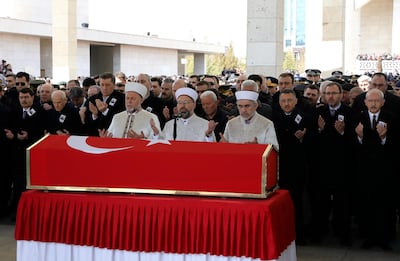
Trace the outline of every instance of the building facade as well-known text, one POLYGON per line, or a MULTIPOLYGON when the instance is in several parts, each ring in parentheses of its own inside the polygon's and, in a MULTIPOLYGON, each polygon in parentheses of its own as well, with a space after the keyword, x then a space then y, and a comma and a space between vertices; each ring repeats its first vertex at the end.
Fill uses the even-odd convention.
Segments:
POLYGON ((122 71, 128 75, 136 75, 143 72, 153 75, 179 75, 185 73, 185 65, 181 60, 188 54, 194 55, 194 65, 195 73, 205 73, 205 54, 225 53, 225 46, 191 41, 185 41, 159 38, 151 35, 139 35, 91 29, 89 13, 96 1, 84 0, 9 0, 2 4, 0 12, 0 58, 6 60, 11 63, 15 72, 25 71, 34 76, 49 77, 57 81, 73 79, 79 76, 92 76, 107 71, 115 72, 122 71))

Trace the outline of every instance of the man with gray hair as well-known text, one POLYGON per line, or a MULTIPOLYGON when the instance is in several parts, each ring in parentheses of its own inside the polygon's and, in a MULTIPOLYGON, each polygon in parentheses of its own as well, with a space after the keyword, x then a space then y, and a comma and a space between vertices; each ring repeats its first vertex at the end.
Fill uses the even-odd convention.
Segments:
POLYGON ((365 242, 361 245, 362 248, 367 249, 377 246, 386 251, 393 250, 389 243, 396 232, 396 224, 395 220, 396 212, 396 201, 398 193, 398 180, 395 162, 398 150, 398 130, 396 126, 394 115, 384 106, 385 102, 384 93, 377 88, 372 88, 366 93, 364 101, 367 109, 361 113, 355 131, 357 135, 356 166, 356 174, 354 192, 356 203, 359 223, 361 231, 365 234, 366 238, 365 242))
POLYGON ((53 102, 53 108, 49 110, 49 127, 48 131, 52 134, 63 135, 79 135, 83 134, 83 126, 79 114, 78 109, 74 108, 72 104, 68 103, 68 99, 65 92, 60 90, 57 90, 52 93, 51 98, 53 102))
MULTIPOLYGON (((257 113, 271 120, 272 120, 272 108, 269 104, 263 103, 257 98, 257 102, 258 104, 257 109, 257 113)), ((255 81, 251 80, 244 80, 240 88, 243 91, 250 91, 254 92, 258 94, 259 92, 258 84, 255 81)), ((237 116, 239 115, 239 111, 237 107, 233 108, 232 113, 233 115, 237 116)))
POLYGON ((200 116, 203 118, 209 121, 213 120, 216 124, 216 128, 215 126, 214 133, 218 142, 220 138, 220 137, 219 133, 223 133, 225 129, 226 124, 228 120, 228 113, 220 108, 218 98, 214 91, 210 90, 206 90, 208 91, 203 92, 200 96, 201 105, 204 113, 200 116))
POLYGON ((357 79, 357 83, 360 88, 364 91, 368 91, 368 88, 371 81, 371 77, 367 75, 362 75, 357 79))
POLYGON ((142 103, 142 108, 149 112, 153 113, 158 116, 160 122, 162 126, 163 126, 166 120, 163 114, 163 102, 160 97, 155 96, 153 92, 150 91, 152 87, 151 86, 151 78, 148 74, 140 73, 137 77, 135 81, 139 83, 140 83, 146 87, 148 91, 142 103))
POLYGON ((54 90, 53 86, 50 84, 49 84, 45 83, 47 84, 42 84, 40 87, 39 98, 39 102, 42 108, 47 111, 53 108, 52 103, 51 95, 54 90))
POLYGON ((325 90, 328 84, 334 83, 331 81, 327 80, 320 83, 320 95, 319 99, 317 103, 317 107, 322 106, 325 104, 326 104, 325 95, 325 90))

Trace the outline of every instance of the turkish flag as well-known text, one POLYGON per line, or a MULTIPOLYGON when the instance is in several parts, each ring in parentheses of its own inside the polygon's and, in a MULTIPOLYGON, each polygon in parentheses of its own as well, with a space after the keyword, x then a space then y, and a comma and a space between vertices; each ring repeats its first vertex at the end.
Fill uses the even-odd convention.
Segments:
POLYGON ((106 138, 79 136, 63 136, 49 135, 27 150, 28 158, 28 188, 35 188, 70 190, 100 190, 173 194, 177 193, 188 194, 197 194, 229 196, 266 197, 266 191, 274 187, 277 183, 277 154, 271 145, 193 142, 179 141, 147 140, 106 138))

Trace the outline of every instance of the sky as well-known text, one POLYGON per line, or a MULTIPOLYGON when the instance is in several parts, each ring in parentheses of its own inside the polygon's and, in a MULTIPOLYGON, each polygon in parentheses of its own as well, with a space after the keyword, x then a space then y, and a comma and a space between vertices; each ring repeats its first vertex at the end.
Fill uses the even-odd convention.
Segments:
POLYGON ((166 38, 191 41, 194 37, 197 42, 201 42, 225 45, 233 44, 235 55, 239 57, 246 57, 247 21, 247 0, 238 0, 236 1, 228 0, 148 0, 142 1, 110 0, 89 0, 89 22, 91 29, 96 29, 101 30, 144 35, 148 32, 152 35, 156 35, 161 38, 166 38))

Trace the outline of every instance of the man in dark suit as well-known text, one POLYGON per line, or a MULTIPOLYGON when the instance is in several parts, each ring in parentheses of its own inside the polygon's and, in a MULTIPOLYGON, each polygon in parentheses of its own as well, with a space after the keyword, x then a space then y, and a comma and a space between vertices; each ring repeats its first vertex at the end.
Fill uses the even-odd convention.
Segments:
MULTIPOLYGON (((372 77, 369 87, 369 89, 377 89, 381 90, 384 95, 385 101, 383 107, 384 109, 391 112, 395 116, 400 114, 400 97, 397 96, 387 91, 388 87, 387 78, 386 74, 380 72, 376 72, 372 77)), ((352 109, 355 115, 359 115, 362 111, 366 111, 367 107, 365 103, 366 91, 356 97, 352 105, 352 109)))
POLYGON ((0 183, 0 218, 8 215, 10 210, 9 207, 10 207, 9 203, 11 198, 12 184, 12 175, 14 167, 12 163, 12 156, 11 152, 14 147, 12 141, 7 138, 5 130, 10 129, 10 110, 0 101, 0 163, 1 168, 0 183))
MULTIPOLYGON (((175 113, 174 112, 174 107, 176 110, 177 103, 173 93, 172 88, 174 80, 171 78, 167 78, 162 82, 161 89, 161 98, 163 106, 163 118, 167 121, 171 119, 175 113)), ((163 128, 165 124, 165 122, 160 122, 162 128, 163 128)))
POLYGON ((220 139, 220 133, 224 133, 225 129, 228 119, 228 113, 221 108, 218 103, 219 103, 216 92, 211 90, 207 90, 200 95, 200 99, 202 108, 204 113, 199 114, 199 116, 209 121, 213 121, 217 124, 214 130, 214 133, 218 143, 220 139))
POLYGON ((118 113, 125 110, 125 99, 124 94, 116 90, 115 89, 115 77, 113 73, 106 72, 100 76, 100 83, 101 91, 97 94, 90 97, 88 101, 87 106, 85 118, 85 127, 89 135, 97 136, 99 135, 98 130, 108 129, 114 114, 118 113))
POLYGON ((64 135, 79 135, 83 134, 83 125, 80 118, 79 114, 78 109, 74 108, 72 104, 68 103, 68 99, 64 91, 57 90, 52 93, 51 97, 53 104, 53 108, 48 111, 49 117, 49 125, 48 130, 51 134, 64 135))
POLYGON ((316 213, 318 216, 312 219, 316 222, 314 228, 315 235, 317 240, 321 238, 323 232, 327 231, 329 224, 330 209, 329 206, 333 205, 333 231, 340 239, 341 245, 351 246, 350 233, 351 224, 350 197, 353 170, 352 167, 353 160, 351 159, 354 139, 354 130, 351 109, 347 106, 341 103, 342 95, 342 88, 339 83, 333 82, 327 85, 325 92, 327 104, 317 108, 318 117, 319 143, 318 151, 320 166, 316 184, 319 184, 317 190, 316 202, 318 210, 316 213))
POLYGON ((159 119, 161 126, 165 126, 166 120, 163 114, 163 111, 164 107, 163 102, 161 98, 154 95, 154 93, 150 91, 152 87, 151 86, 151 78, 149 75, 141 73, 137 77, 136 82, 140 83, 145 86, 148 90, 148 94, 142 104, 142 108, 149 112, 150 112, 156 115, 159 119))
POLYGON ((361 113, 357 126, 355 129, 357 136, 357 144, 356 193, 357 211, 359 223, 361 231, 365 233, 366 241, 362 244, 362 248, 368 249, 376 245, 380 247, 384 250, 391 250, 389 243, 392 231, 392 220, 395 207, 395 200, 396 182, 394 174, 394 158, 398 135, 395 131, 394 127, 393 116, 390 111, 384 110, 384 93, 380 90, 376 88, 369 90, 366 95, 365 102, 367 110, 361 113))
POLYGON ((30 76, 28 73, 24 72, 19 72, 15 75, 13 75, 15 84, 15 86, 10 86, 5 94, 4 98, 4 102, 7 107, 12 111, 13 111, 17 110, 20 106, 19 99, 19 91, 24 88, 29 88, 30 86, 30 76))
MULTIPOLYGON (((384 99, 385 101, 382 107, 383 110, 388 112, 392 114, 394 118, 391 124, 391 129, 392 127, 394 133, 400 133, 400 98, 387 90, 388 88, 388 83, 386 74, 380 72, 376 72, 372 77, 368 89, 377 89, 381 90, 384 95, 384 99)), ((367 107, 365 103, 366 93, 364 92, 356 97, 352 106, 353 113, 357 118, 363 111, 367 111, 367 107)), ((394 213, 391 221, 392 229, 392 238, 395 238, 396 224, 397 217, 394 213)), ((397 208, 400 214, 400 190, 398 190, 396 196, 395 194, 397 208)), ((395 169, 396 167, 395 173, 397 173, 396 178, 396 182, 399 183, 400 181, 400 166, 396 164, 395 169)), ((393 142, 397 142, 394 146, 400 147, 400 143, 398 139, 393 142)))
MULTIPOLYGON (((279 101, 280 91, 284 90, 285 89, 289 89, 294 90, 294 75, 290 73, 281 73, 278 78, 279 91, 276 92, 272 97, 272 102, 271 106, 272 106, 273 113, 280 111, 281 111, 280 104, 279 106, 279 101)), ((305 113, 311 114, 315 112, 314 111, 307 98, 303 96, 300 92, 295 91, 297 99, 297 103, 296 105, 299 109, 305 113)))
POLYGON ((306 243, 305 238, 304 205, 303 199, 306 182, 308 166, 307 165, 307 156, 305 152, 309 143, 307 141, 309 133, 312 134, 312 128, 310 118, 296 107, 297 99, 294 90, 286 89, 280 92, 279 102, 282 110, 274 114, 273 120, 279 145, 279 184, 280 188, 289 190, 291 196, 295 207, 296 235, 296 243, 301 245, 306 243))
POLYGON ((13 116, 14 123, 11 125, 11 129, 6 129, 5 132, 7 138, 15 142, 15 149, 13 152, 14 165, 15 169, 13 183, 13 210, 16 211, 17 205, 22 192, 26 190, 26 149, 44 135, 45 131, 46 118, 44 110, 39 106, 34 105, 34 92, 29 88, 24 88, 19 91, 20 107, 13 116))

